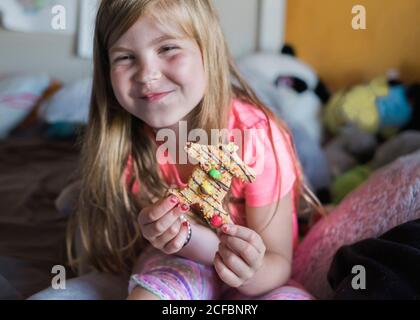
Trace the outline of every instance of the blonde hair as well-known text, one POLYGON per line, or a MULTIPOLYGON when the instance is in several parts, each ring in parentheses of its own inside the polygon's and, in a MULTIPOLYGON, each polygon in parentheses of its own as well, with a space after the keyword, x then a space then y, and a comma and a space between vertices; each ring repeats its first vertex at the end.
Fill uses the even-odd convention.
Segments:
MULTIPOLYGON (((261 109, 268 118, 274 119, 282 132, 290 137, 286 125, 279 119, 261 102, 239 74, 227 46, 214 8, 210 0, 103 0, 100 5, 96 20, 94 40, 94 57, 93 84, 89 122, 83 137, 81 163, 81 190, 77 211, 69 225, 67 244, 69 258, 72 265, 77 263, 73 247, 76 230, 80 235, 81 243, 90 264, 97 270, 115 273, 124 271, 129 272, 136 258, 146 244, 142 238, 137 222, 137 216, 142 207, 152 203, 152 198, 160 198, 168 186, 161 177, 156 158, 156 145, 151 136, 146 133, 147 126, 139 119, 133 116, 122 108, 114 95, 110 80, 110 63, 107 50, 143 15, 151 16, 170 32, 174 30, 167 23, 174 21, 186 36, 196 42, 201 50, 207 82, 206 90, 203 99, 190 115, 190 120, 193 128, 203 128, 210 134, 210 129, 225 129, 232 99, 238 98, 250 103, 261 109), (136 199, 130 193, 133 182, 141 178, 142 190, 148 190, 147 194, 143 193, 136 199), (129 155, 132 159, 133 174, 128 184, 124 177, 124 173, 129 155), (215 111, 215 106, 220 106, 220 110, 215 111)), ((307 194, 308 189, 301 188, 302 172, 292 143, 290 149, 298 176, 296 190, 304 190, 303 194, 307 194)))

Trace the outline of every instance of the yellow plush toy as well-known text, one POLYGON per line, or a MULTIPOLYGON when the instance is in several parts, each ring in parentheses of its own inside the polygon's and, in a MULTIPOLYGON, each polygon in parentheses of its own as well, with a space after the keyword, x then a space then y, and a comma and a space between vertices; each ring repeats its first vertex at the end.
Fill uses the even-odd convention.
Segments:
POLYGON ((324 113, 324 120, 327 127, 332 133, 337 133, 342 126, 350 123, 355 124, 364 131, 370 133, 376 133, 380 128, 380 115, 376 103, 378 97, 386 97, 389 93, 389 89, 387 77, 378 77, 366 85, 358 85, 348 91, 342 90, 334 95, 326 106, 324 113))

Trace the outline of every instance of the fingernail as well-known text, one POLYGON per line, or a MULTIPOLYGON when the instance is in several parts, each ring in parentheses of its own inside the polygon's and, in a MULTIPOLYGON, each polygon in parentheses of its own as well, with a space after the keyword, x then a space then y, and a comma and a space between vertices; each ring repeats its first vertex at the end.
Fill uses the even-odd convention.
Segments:
POLYGON ((189 222, 188 221, 184 221, 182 224, 182 226, 187 227, 189 226, 189 222))
POLYGON ((224 232, 228 232, 229 230, 229 229, 228 225, 223 225, 222 228, 223 233, 224 232))
POLYGON ((173 196, 170 197, 170 201, 175 204, 177 204, 179 201, 178 197, 177 197, 173 195, 173 196))
POLYGON ((189 209, 189 205, 185 204, 183 204, 182 203, 181 208, 183 211, 188 211, 189 209))

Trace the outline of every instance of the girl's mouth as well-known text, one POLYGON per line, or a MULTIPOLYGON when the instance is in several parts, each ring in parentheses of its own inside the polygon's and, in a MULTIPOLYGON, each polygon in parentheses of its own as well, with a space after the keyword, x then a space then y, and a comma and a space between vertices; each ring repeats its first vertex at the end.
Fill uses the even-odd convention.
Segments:
POLYGON ((148 96, 141 97, 142 100, 145 100, 150 102, 154 102, 158 101, 162 99, 166 96, 173 92, 174 91, 167 91, 169 92, 165 92, 153 94, 146 95, 148 96))

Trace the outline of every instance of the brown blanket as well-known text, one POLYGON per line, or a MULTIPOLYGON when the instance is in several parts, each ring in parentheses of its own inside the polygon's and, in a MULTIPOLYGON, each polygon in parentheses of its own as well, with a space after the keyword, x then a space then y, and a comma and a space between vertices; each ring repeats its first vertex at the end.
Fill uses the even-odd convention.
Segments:
POLYGON ((51 270, 53 265, 60 264, 65 265, 65 230, 67 217, 60 215, 56 209, 54 202, 60 192, 70 181, 77 165, 79 151, 74 141, 49 141, 38 138, 30 139, 15 139, 0 141, 0 278, 3 282, 8 280, 9 286, 0 286, 0 298, 23 298, 50 285, 52 277, 51 270), (8 290, 4 288, 14 288, 8 290))

